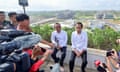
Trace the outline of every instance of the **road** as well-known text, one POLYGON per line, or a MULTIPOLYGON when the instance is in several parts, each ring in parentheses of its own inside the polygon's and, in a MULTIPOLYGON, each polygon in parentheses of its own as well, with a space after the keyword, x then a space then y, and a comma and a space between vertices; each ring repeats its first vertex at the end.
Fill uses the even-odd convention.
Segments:
POLYGON ((101 28, 105 25, 106 25, 110 27, 116 31, 120 31, 120 25, 119 24, 115 24, 102 20, 91 20, 90 23, 91 24, 90 27, 92 27, 94 30, 94 27, 102 29, 101 28))
MULTIPOLYGON (((46 72, 50 72, 50 71, 49 67, 54 64, 53 62, 49 62, 49 64, 45 65, 42 67, 45 71, 46 72)), ((74 68, 74 72, 80 72, 80 67, 79 66, 75 66, 74 68)), ((69 72, 69 65, 67 64, 64 65, 65 72, 69 72)), ((98 71, 91 69, 86 69, 86 72, 98 72, 98 71)))
MULTIPOLYGON (((116 31, 120 31, 120 25, 118 24, 114 24, 101 20, 91 20, 89 21, 94 23, 91 23, 95 25, 92 26, 96 25, 96 24, 100 24, 104 22, 104 25, 108 25, 109 26, 116 31)), ((39 21, 31 24, 29 25, 33 26, 45 23, 51 21, 56 20, 55 16, 54 18, 50 18, 39 21)), ((71 22, 72 25, 72 23, 74 21, 70 21, 69 23, 71 22)), ((99 28, 101 27, 98 25, 98 29, 99 28)), ((67 24, 65 22, 65 24, 63 26, 67 24)), ((67 20, 66 19, 66 21, 67 21, 67 20)), ((95 27, 96 27, 97 26, 95 26, 95 27)), ((69 26, 70 26, 70 25, 69 25, 69 26)))
POLYGON ((47 18, 49 19, 45 19, 34 23, 29 24, 32 26, 33 26, 45 23, 56 19, 57 18, 47 18))
POLYGON ((106 23, 106 24, 116 31, 120 31, 120 25, 118 24, 106 23))

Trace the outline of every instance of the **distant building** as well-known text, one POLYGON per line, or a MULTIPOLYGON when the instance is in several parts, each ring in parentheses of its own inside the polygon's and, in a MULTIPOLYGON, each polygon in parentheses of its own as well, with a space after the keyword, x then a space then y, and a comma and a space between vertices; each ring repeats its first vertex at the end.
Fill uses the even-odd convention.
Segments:
POLYGON ((59 19, 70 19, 74 18, 75 12, 68 10, 64 10, 66 11, 62 11, 58 13, 56 17, 59 19))
POLYGON ((104 14, 104 17, 102 18, 107 19, 114 19, 114 15, 112 14, 104 14))
POLYGON ((102 13, 97 13, 95 16, 96 19, 103 19, 104 14, 102 13))
POLYGON ((89 26, 87 27, 93 30, 97 28, 100 29, 104 29, 105 25, 105 22, 104 22, 97 20, 91 20, 93 21, 89 21, 89 26))
POLYGON ((95 16, 96 19, 114 19, 115 18, 114 14, 110 13, 97 13, 95 16))

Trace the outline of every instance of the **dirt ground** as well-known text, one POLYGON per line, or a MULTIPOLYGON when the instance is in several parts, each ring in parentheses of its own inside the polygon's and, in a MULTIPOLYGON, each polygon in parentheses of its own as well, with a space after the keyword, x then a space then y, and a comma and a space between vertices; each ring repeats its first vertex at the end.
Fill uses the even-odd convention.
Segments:
MULTIPOLYGON (((42 65, 42 69, 46 70, 44 71, 46 72, 50 72, 50 71, 49 67, 54 64, 53 62, 50 62, 46 63, 43 67, 42 65)), ((69 72, 69 67, 66 63, 64 67, 65 71, 65 72, 69 72)), ((74 72, 80 72, 80 67, 76 66, 75 68, 74 66, 74 72)), ((96 70, 90 69, 86 69, 86 72, 98 72, 96 70)))

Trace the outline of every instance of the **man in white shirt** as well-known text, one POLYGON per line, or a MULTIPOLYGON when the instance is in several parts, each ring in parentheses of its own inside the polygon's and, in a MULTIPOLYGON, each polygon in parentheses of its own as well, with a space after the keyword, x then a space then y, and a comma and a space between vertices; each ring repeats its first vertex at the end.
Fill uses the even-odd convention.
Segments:
POLYGON ((51 35, 51 39, 52 43, 54 43, 56 45, 56 49, 55 47, 54 51, 52 55, 52 59, 53 58, 55 63, 59 62, 60 61, 60 64, 61 68, 60 68, 62 72, 64 70, 63 65, 64 60, 66 55, 67 41, 67 33, 65 31, 61 30, 61 25, 58 23, 57 23, 54 25, 55 31, 53 31, 51 35), (61 55, 62 54, 60 59, 57 57, 56 56, 56 55, 59 50, 61 51, 61 55))
POLYGON ((82 59, 81 72, 86 72, 85 69, 87 65, 87 49, 88 41, 87 32, 86 32, 82 30, 83 26, 84 25, 80 22, 78 22, 75 26, 76 31, 72 32, 71 41, 72 45, 72 49, 71 58, 69 64, 69 66, 70 72, 73 72, 74 66, 74 62, 76 58, 76 56, 79 57, 83 58, 82 59))

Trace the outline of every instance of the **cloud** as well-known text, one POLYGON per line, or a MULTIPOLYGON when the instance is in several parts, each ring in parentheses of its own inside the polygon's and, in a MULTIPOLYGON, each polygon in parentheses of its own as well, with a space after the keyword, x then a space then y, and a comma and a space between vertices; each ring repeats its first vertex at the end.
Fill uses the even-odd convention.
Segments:
MULTIPOLYGON (((62 10, 66 9, 77 10, 120 10, 120 0, 28 0, 29 2, 29 7, 28 5, 27 10, 39 10, 37 11, 42 10, 62 10)), ((18 0, 0 0, 0 10, 10 11, 12 10, 17 11, 21 11, 22 9, 23 8, 18 5, 18 0)))

